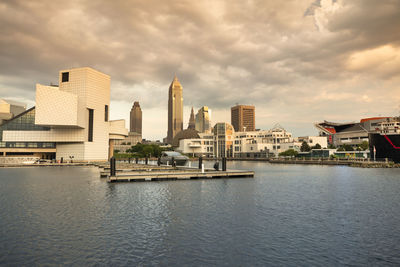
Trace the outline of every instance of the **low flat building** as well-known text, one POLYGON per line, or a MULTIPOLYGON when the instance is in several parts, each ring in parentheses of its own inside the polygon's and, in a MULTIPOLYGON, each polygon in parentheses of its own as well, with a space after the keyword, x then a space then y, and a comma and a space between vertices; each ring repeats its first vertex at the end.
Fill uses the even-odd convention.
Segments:
POLYGON ((200 157, 198 156, 207 157, 213 157, 214 153, 214 136, 213 134, 205 133, 198 133, 199 138, 195 138, 183 139, 179 140, 179 147, 175 149, 179 152, 190 155, 194 157, 200 157))
POLYGON ((326 147, 326 138, 317 136, 301 137, 301 142, 295 138, 293 138, 291 133, 286 131, 284 128, 278 125, 269 130, 254 131, 248 132, 235 132, 232 126, 227 123, 217 123, 214 127, 213 134, 198 134, 199 136, 195 138, 182 138, 179 142, 179 147, 176 149, 180 152, 194 156, 215 157, 251 158, 264 158, 272 156, 276 156, 280 153, 290 149, 300 151, 301 144, 305 140, 311 147, 320 142, 321 147, 326 147))
POLYGON ((129 149, 137 144, 142 142, 142 135, 138 133, 134 132, 130 132, 129 131, 128 136, 121 140, 116 140, 115 139, 113 148, 116 152, 117 151, 120 153, 126 153, 128 149, 129 149))
POLYGON ((34 155, 49 159, 70 159, 81 161, 107 160, 113 154, 112 145, 113 140, 123 139, 128 135, 128 131, 125 127, 125 120, 109 121, 110 93, 110 76, 88 67, 64 70, 59 72, 59 86, 52 86, 36 85, 36 106, 22 113, 0 126, 0 151, 4 156, 21 155, 34 155))

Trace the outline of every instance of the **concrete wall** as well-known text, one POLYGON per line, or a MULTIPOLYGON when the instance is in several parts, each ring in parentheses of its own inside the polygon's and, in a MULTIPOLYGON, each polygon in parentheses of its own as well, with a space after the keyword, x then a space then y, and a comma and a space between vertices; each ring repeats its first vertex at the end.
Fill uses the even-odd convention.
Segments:
POLYGON ((84 124, 78 124, 78 96, 70 93, 59 90, 58 87, 48 86, 37 84, 36 87, 36 97, 35 124, 39 125, 58 126, 72 126, 84 128, 84 124))
POLYGON ((49 131, 16 131, 18 130, 10 131, 3 131, 3 141, 8 142, 83 142, 86 140, 84 134, 85 133, 83 129, 64 129, 56 128, 49 131))
POLYGON ((32 156, 34 157, 0 157, 0 164, 22 164, 23 162, 30 161, 34 161, 38 159, 40 159, 40 157, 36 157, 32 156))

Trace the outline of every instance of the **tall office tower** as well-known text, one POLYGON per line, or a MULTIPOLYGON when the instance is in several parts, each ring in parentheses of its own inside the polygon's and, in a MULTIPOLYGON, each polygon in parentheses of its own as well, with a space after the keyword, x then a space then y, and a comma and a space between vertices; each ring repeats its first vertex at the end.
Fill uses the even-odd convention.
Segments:
POLYGON ((199 109, 196 115, 195 124, 195 128, 198 132, 202 133, 206 133, 211 131, 210 124, 210 116, 209 109, 207 106, 203 106, 203 107, 199 109))
POLYGON ((254 106, 242 105, 237 105, 231 108, 231 123, 235 130, 235 131, 239 132, 246 131, 255 131, 255 108, 254 106))
POLYGON ((173 139, 177 133, 183 130, 183 88, 175 74, 175 76, 169 88, 168 109, 168 128, 167 141, 170 145, 172 143, 173 139))
POLYGON ((193 107, 192 107, 189 121, 188 128, 189 129, 191 129, 195 130, 195 120, 193 107))
POLYGON ((130 114, 130 132, 135 132, 137 133, 142 134, 142 110, 141 110, 139 102, 135 101, 131 109, 130 114))

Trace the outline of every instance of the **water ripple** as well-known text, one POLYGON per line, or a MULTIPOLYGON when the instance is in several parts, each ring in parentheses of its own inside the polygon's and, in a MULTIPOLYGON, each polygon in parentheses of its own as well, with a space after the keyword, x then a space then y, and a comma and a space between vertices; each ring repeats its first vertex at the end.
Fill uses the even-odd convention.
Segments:
POLYGON ((271 165, 267 163, 236 162, 234 168, 255 169, 256 175, 255 179, 210 180, 109 184, 100 178, 97 168, 26 168, 0 169, 0 265, 50 265, 127 266, 136 265, 151 266, 156 265, 171 266, 263 266, 267 265, 304 266, 349 265, 356 266, 375 265, 400 266, 400 193, 400 175, 397 170, 385 169, 357 169, 342 167, 271 165))

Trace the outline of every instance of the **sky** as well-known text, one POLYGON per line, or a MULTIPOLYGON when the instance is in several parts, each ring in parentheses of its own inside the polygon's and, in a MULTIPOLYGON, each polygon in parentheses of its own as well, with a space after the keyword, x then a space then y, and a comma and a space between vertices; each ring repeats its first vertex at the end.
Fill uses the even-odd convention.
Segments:
POLYGON ((44 0, 1 0, 0 5, 0 97, 25 103, 30 107, 34 105, 36 83, 46 84, 57 83, 59 70, 76 67, 92 67, 111 76, 111 119, 125 118, 128 127, 129 113, 134 101, 139 101, 143 112, 143 137, 152 140, 161 139, 167 135, 167 111, 168 89, 175 73, 183 86, 185 128, 188 123, 191 106, 196 110, 206 105, 212 110, 212 126, 217 122, 230 122, 230 108, 237 103, 256 105, 256 128, 268 130, 278 123, 296 136, 318 134, 313 123, 325 120, 338 122, 357 121, 364 117, 400 115, 400 0, 287 0, 283 1, 249 0, 171 1, 79 0, 64 1, 44 0))

